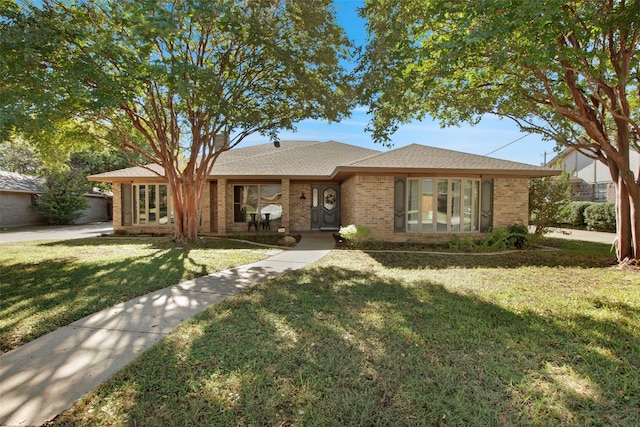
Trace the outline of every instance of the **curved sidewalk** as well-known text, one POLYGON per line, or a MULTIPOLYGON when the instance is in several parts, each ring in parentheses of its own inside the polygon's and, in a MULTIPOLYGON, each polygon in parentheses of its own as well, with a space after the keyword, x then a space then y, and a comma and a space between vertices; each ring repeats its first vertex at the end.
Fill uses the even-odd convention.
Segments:
POLYGON ((165 288, 93 314, 0 356, 0 426, 31 426, 43 424, 68 408, 77 400, 124 367, 139 354, 158 342, 187 319, 203 311, 210 306, 266 280, 290 271, 299 269, 324 257, 335 245, 332 234, 305 234, 296 247, 262 261, 212 274, 165 288))

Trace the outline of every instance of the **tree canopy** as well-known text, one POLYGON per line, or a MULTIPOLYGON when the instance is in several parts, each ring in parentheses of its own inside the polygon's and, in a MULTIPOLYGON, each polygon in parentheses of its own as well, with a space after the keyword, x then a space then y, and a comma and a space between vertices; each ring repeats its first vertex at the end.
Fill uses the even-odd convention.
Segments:
POLYGON ((361 94, 374 116, 369 127, 377 141, 386 142, 399 125, 428 115, 437 119, 445 126, 466 122, 477 123, 484 114, 493 114, 514 120, 523 131, 538 133, 564 147, 572 147, 608 165, 618 190, 618 257, 635 257, 634 247, 640 247, 640 191, 637 172, 629 169, 629 149, 639 150, 640 120, 640 2, 636 0, 544 0, 532 2, 514 2, 503 0, 463 1, 419 0, 369 0, 361 14, 366 18, 370 38, 359 67, 362 77, 361 94))
POLYGON ((29 3, 23 8, 8 0, 3 0, 3 11, 0 44, 3 53, 1 82, 4 99, 1 107, 0 130, 5 137, 11 132, 23 132, 44 146, 56 140, 58 144, 70 144, 81 136, 115 145, 124 152, 141 154, 148 162, 163 165, 165 178, 172 188, 176 237, 182 240, 196 239, 200 200, 204 183, 220 153, 234 147, 250 134, 258 132, 275 140, 279 129, 292 129, 298 121, 309 118, 336 121, 348 114, 353 102, 351 78, 340 63, 351 56, 351 44, 337 24, 330 0, 192 1, 174 2, 157 0, 92 2, 71 2, 54 0, 29 3))

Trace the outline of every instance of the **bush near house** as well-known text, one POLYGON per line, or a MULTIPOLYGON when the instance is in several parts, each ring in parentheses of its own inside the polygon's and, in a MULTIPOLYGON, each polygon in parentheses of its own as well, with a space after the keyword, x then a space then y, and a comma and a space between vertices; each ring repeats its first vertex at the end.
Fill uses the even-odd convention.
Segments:
POLYGON ((49 219, 53 224, 73 224, 75 221, 83 216, 83 211, 88 208, 88 203, 84 195, 91 187, 87 181, 83 171, 79 170, 50 171, 46 171, 43 175, 45 179, 44 187, 44 191, 39 200, 39 204, 32 208, 36 210, 49 219))
POLYGON ((339 233, 340 237, 347 241, 347 242, 357 246, 358 245, 363 243, 368 240, 372 230, 368 227, 361 225, 352 224, 344 227, 340 227, 339 233))
POLYGON ((585 223, 588 229, 599 231, 612 232, 616 232, 616 219, 615 204, 610 202, 606 203, 593 203, 584 210, 585 223))
POLYGON ((584 213, 585 209, 593 204, 592 202, 578 201, 568 203, 561 212, 558 223, 560 225, 567 225, 581 227, 585 227, 585 220, 584 213))

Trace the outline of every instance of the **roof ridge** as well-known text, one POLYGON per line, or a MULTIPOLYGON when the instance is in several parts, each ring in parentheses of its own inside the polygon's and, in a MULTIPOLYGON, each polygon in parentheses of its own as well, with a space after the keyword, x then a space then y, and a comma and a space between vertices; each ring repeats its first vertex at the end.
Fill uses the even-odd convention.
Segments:
POLYGON ((396 147, 389 150, 385 152, 376 150, 373 151, 377 151, 376 153, 369 156, 364 157, 358 160, 352 162, 345 166, 355 165, 357 163, 367 160, 369 160, 375 157, 379 156, 383 156, 393 152, 413 146, 429 147, 431 146, 427 146, 415 143, 410 143, 410 144, 400 147, 396 147))
MULTIPOLYGON (((286 140, 282 140, 281 143, 292 142, 290 143, 300 142, 305 143, 305 146, 311 146, 324 143, 320 141, 306 141, 286 140)), ((243 158, 230 159, 226 161, 221 162, 220 164, 228 164, 241 161, 245 161, 247 159, 243 157, 243 158)), ((251 146, 242 147, 237 150, 248 149, 254 147, 268 146, 273 144, 271 143, 264 143, 251 146)), ((288 148, 284 148, 281 146, 276 148, 279 150, 286 151, 290 151, 303 148, 305 148, 301 146, 297 146, 288 148)), ((256 158, 262 157, 273 154, 273 152, 266 152, 251 157, 256 158)), ((218 160, 213 165, 218 164, 218 160)), ((232 150, 228 150, 225 152, 229 152, 232 150)))

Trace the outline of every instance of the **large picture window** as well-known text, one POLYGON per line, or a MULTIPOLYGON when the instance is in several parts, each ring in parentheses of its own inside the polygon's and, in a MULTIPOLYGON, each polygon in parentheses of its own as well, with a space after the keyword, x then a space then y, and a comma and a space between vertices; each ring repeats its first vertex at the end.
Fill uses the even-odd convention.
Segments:
POLYGON ((173 224, 173 214, 170 203, 170 196, 167 184, 134 184, 126 188, 131 190, 131 196, 123 197, 123 203, 131 203, 132 223, 136 225, 147 225, 152 226, 173 224))
POLYGON ((280 223, 282 215, 282 188, 280 184, 270 184, 266 185, 236 185, 233 190, 234 218, 234 222, 265 221, 280 223))
POLYGON ((472 179, 448 178, 409 178, 407 182, 407 231, 427 233, 438 232, 474 232, 480 230, 480 214, 479 210, 480 190, 480 180, 472 179))

